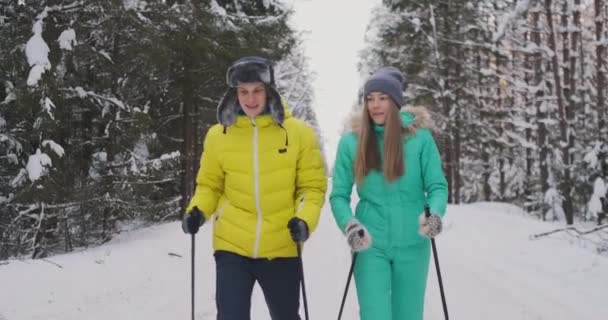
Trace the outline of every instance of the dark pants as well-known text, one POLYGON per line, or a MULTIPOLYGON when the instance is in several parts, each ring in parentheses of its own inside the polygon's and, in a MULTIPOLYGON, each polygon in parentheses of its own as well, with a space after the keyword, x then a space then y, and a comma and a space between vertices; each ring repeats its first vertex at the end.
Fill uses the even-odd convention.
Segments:
POLYGON ((298 258, 253 259, 225 251, 216 251, 215 255, 216 267, 216 292, 217 320, 250 320, 251 299, 254 283, 258 282, 264 294, 272 320, 299 320, 300 265, 298 258))

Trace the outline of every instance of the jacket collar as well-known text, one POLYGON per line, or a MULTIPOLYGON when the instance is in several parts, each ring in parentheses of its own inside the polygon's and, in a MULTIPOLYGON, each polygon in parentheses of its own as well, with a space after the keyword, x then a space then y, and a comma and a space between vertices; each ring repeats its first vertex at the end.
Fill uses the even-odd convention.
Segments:
MULTIPOLYGON (((267 112, 259 115, 253 118, 251 118, 245 115, 238 115, 234 123, 234 126, 239 127, 250 127, 254 125, 257 127, 266 127, 275 123, 281 126, 284 124, 282 123, 276 123, 275 119, 272 113, 267 113, 267 112)), ((284 120, 292 117, 291 113, 287 104, 283 102, 282 107, 284 116, 284 120)))
MULTIPOLYGON (((417 107, 409 106, 401 109, 400 115, 402 126, 404 129, 404 136, 409 136, 415 134, 416 131, 421 128, 435 129, 429 111, 423 107, 417 107)), ((351 116, 350 126, 346 128, 347 131, 358 132, 361 127, 361 121, 360 110, 356 110, 351 116)), ((380 126, 374 125, 375 132, 384 132, 384 127, 380 126)))

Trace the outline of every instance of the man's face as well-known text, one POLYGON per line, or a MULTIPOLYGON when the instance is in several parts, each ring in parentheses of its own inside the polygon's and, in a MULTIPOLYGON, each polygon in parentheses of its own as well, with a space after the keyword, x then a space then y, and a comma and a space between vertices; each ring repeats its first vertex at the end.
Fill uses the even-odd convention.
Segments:
POLYGON ((239 103, 245 114, 249 117, 255 117, 263 112, 267 102, 267 96, 265 87, 262 82, 252 82, 250 83, 239 83, 237 86, 237 95, 239 103))

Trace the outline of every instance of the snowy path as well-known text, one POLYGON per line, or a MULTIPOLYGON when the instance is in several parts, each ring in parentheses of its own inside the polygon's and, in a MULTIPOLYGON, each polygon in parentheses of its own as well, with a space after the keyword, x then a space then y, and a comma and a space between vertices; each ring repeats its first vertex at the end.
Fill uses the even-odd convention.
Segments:
MULTIPOLYGON (((451 208, 448 231, 441 240, 440 260, 445 266, 445 275, 449 306, 454 319, 606 319, 608 315, 605 296, 608 285, 608 259, 593 254, 559 240, 545 238, 537 241, 528 241, 528 235, 550 229, 549 225, 522 218, 513 206, 495 204, 476 204, 451 208), (516 211, 509 214, 503 214, 510 210, 516 211)), ((435 296, 428 297, 433 301, 438 301, 439 295, 435 296)), ((433 312, 440 316, 440 309, 432 308, 433 312)), ((430 283, 437 283, 434 278, 430 283)))
MULTIPOLYGON (((449 207, 445 233, 437 241, 451 320, 484 320, 571 319, 602 320, 608 318, 608 259, 588 252, 557 239, 527 240, 530 234, 550 229, 549 225, 523 218, 513 206, 483 203, 449 207)), ((0 267, 0 320, 82 320, 132 320, 189 319, 190 306, 189 289, 189 238, 182 233, 178 223, 171 223, 123 234, 117 239, 101 247, 47 259, 63 267, 44 261, 13 261, 0 267)), ((311 319, 336 319, 350 261, 344 240, 336 228, 328 206, 325 207, 319 228, 307 246, 304 254, 307 286, 311 319)), ((197 319, 214 319, 214 268, 209 241, 210 228, 205 226, 197 240, 197 319)), ((427 320, 443 319, 434 266, 431 265, 427 302, 427 320)), ((253 300, 253 320, 269 319, 262 296, 258 289, 253 300)), ((343 319, 358 319, 355 292, 352 286, 343 319)))

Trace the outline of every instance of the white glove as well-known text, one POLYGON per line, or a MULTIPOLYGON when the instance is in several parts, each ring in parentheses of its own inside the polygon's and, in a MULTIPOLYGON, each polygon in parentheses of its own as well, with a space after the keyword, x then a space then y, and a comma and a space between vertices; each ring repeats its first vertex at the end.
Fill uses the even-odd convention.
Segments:
POLYGON ((436 214, 432 214, 427 218, 424 212, 419 217, 419 233, 423 236, 429 238, 433 238, 440 234, 442 230, 442 221, 440 216, 436 214))
POLYGON ((345 232, 349 246, 351 247, 352 251, 357 252, 362 251, 367 249, 371 246, 372 240, 371 235, 363 224, 362 224, 356 219, 351 219, 347 224, 345 228, 345 232))

